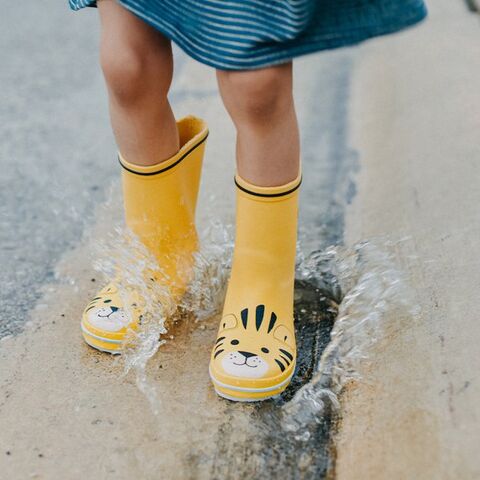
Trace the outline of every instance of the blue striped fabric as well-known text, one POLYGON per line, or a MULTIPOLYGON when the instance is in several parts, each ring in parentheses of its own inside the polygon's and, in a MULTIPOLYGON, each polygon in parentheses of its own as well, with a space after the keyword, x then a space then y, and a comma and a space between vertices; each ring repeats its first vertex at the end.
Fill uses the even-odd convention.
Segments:
MULTIPOLYGON (((257 68, 281 63, 303 54, 355 44, 369 38, 394 32, 417 23, 426 16, 426 8, 422 0, 181 0, 116 0, 122 5, 153 26, 180 46, 187 54, 203 63, 221 69, 236 70, 257 68)), ((68 0, 73 10, 96 5, 95 0, 68 0)))

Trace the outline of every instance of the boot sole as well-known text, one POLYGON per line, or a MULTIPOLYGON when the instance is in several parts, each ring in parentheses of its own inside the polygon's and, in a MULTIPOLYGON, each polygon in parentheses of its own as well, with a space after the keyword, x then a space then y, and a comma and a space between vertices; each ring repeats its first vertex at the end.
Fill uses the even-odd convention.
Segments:
POLYGON ((123 342, 120 340, 115 340, 99 336, 92 333, 84 326, 82 320, 81 325, 82 335, 86 343, 91 347, 103 352, 109 353, 115 355, 121 354, 121 347, 123 342))
POLYGON ((244 402, 255 402, 267 400, 277 396, 285 390, 289 384, 293 376, 295 370, 295 366, 293 366, 291 374, 281 382, 265 388, 253 388, 241 387, 220 382, 214 376, 210 369, 209 371, 210 377, 213 383, 215 391, 220 397, 233 401, 244 402))

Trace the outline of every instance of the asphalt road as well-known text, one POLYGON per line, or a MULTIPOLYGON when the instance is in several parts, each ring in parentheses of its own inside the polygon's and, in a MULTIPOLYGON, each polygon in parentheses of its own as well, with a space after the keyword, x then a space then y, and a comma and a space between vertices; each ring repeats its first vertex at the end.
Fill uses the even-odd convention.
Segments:
POLYGON ((18 332, 28 317, 28 312, 39 298, 42 284, 53 280, 55 263, 65 251, 80 241, 85 225, 92 221, 95 205, 104 200, 106 188, 116 176, 117 170, 111 156, 114 148, 97 60, 97 24, 94 12, 83 14, 83 20, 69 12, 66 2, 28 0, 14 6, 5 0, 1 6, 0 53, 2 61, 0 72, 0 266, 0 336, 18 332))

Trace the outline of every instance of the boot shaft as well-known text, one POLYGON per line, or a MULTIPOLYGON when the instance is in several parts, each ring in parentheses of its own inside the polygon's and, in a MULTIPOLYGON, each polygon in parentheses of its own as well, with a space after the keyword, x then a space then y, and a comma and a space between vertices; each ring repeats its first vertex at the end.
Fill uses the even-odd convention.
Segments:
POLYGON ((208 132, 205 122, 197 118, 189 116, 177 122, 180 141, 180 149, 178 153, 167 160, 152 166, 138 166, 127 161, 119 155, 119 159, 122 166, 122 178, 126 224, 157 258, 180 251, 196 250, 198 241, 195 226, 195 215, 205 144, 208 132))
MULTIPOLYGON (((230 284, 236 286, 228 292, 236 291, 234 298, 227 295, 227 304, 246 297, 251 299, 253 307, 264 298, 271 298, 273 290, 279 293, 273 296, 281 303, 276 308, 288 315, 293 303, 293 292, 291 286, 294 281, 297 233, 298 203, 298 188, 300 184, 300 176, 293 181, 280 187, 257 187, 246 182, 237 176, 235 180, 237 188, 236 236, 230 284), (252 284, 256 286, 254 298, 252 297, 251 288, 252 284), (242 295, 243 288, 250 293, 242 295)), ((237 309, 246 307, 238 304, 237 309)))

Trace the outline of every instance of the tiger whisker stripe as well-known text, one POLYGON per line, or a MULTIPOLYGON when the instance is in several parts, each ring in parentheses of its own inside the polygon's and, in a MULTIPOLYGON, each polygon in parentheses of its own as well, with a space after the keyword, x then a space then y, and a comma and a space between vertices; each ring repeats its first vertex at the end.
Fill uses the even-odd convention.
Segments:
POLYGON ((279 351, 289 358, 291 360, 293 360, 293 355, 287 351, 281 348, 280 347, 279 351))
POLYGON ((291 362, 285 357, 283 355, 279 356, 284 360, 288 367, 289 364, 290 365, 291 362))
POLYGON ((224 352, 224 349, 222 349, 218 350, 214 355, 214 359, 215 358, 221 353, 224 352))
POLYGON ((285 366, 277 359, 275 359, 275 361, 278 365, 283 373, 284 370, 285 372, 285 366))

